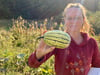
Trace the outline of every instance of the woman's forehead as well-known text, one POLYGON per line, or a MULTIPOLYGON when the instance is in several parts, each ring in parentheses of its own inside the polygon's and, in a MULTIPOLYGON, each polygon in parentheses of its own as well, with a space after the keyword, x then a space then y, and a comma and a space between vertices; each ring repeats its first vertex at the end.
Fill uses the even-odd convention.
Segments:
POLYGON ((68 8, 66 14, 67 17, 68 15, 71 16, 82 16, 82 10, 80 8, 76 8, 72 7, 74 8, 68 8))

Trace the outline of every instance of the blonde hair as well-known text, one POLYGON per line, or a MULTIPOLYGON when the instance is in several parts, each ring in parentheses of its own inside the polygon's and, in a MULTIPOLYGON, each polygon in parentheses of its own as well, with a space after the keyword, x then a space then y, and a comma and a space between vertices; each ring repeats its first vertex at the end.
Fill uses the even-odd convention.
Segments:
MULTIPOLYGON (((76 8, 80 8, 81 9, 84 20, 83 26, 81 30, 79 31, 82 32, 89 33, 90 27, 90 25, 87 19, 86 14, 86 9, 83 7, 85 6, 83 6, 79 3, 69 3, 64 10, 63 14, 64 18, 66 17, 66 13, 68 8, 72 8, 72 7, 76 8)), ((65 28, 66 28, 66 27, 65 26, 65 28)), ((66 31, 67 31, 67 30, 66 29, 66 31)))

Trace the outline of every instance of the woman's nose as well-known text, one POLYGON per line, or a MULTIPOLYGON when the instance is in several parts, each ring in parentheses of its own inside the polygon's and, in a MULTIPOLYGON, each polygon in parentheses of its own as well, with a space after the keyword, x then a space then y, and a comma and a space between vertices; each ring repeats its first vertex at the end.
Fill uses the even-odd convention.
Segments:
POLYGON ((71 18, 70 23, 75 23, 75 21, 76 20, 72 19, 71 18))

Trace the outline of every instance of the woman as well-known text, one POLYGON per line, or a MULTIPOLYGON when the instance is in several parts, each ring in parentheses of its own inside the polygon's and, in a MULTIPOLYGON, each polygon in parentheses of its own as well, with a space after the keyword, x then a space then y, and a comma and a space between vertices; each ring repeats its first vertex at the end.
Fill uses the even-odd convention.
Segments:
POLYGON ((34 67, 36 68, 40 66, 43 62, 47 60, 50 56, 55 55, 55 69, 56 75, 87 75, 91 67, 100 67, 100 55, 96 41, 88 35, 90 26, 89 27, 89 23, 87 21, 86 14, 85 16, 85 11, 84 7, 80 4, 76 3, 77 4, 70 4, 65 8, 64 13, 65 30, 71 37, 71 42, 69 46, 64 49, 60 49, 53 47, 48 46, 44 43, 43 38, 41 41, 38 47, 35 52, 30 55, 28 62, 30 67, 34 67))

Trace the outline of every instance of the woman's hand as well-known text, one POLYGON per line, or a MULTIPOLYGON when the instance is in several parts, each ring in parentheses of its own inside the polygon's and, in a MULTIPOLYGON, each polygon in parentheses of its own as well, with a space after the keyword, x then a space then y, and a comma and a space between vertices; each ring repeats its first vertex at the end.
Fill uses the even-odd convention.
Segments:
POLYGON ((46 45, 43 39, 42 38, 37 49, 36 50, 36 55, 37 59, 43 58, 42 57, 50 52, 51 52, 56 48, 54 47, 53 47, 46 45))

